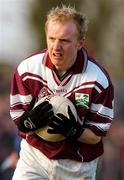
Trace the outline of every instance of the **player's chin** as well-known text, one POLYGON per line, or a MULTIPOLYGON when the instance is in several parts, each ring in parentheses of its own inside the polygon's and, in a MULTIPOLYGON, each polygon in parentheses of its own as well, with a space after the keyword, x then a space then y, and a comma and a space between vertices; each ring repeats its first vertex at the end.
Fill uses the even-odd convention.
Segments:
POLYGON ((63 68, 63 63, 59 61, 54 61, 54 63, 53 63, 57 70, 62 70, 63 68))
POLYGON ((61 58, 56 58, 52 59, 53 64, 56 64, 61 65, 63 63, 63 59, 61 58))

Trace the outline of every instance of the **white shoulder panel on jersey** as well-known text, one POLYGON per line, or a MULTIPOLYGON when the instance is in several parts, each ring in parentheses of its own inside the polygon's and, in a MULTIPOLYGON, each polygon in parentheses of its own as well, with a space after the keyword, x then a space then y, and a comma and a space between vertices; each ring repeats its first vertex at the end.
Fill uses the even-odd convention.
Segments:
POLYGON ((102 88, 107 88, 109 84, 107 77, 100 67, 96 64, 90 61, 88 61, 88 63, 86 71, 84 74, 85 77, 86 75, 87 80, 90 82, 96 81, 104 87, 102 88), (88 78, 87 76, 88 74, 88 78))
POLYGON ((42 64, 43 56, 44 58, 44 53, 40 53, 42 54, 38 54, 30 57, 21 62, 19 66, 18 67, 18 72, 20 76, 24 73, 27 72, 32 73, 32 72, 37 74, 39 72, 38 69, 38 68, 42 67, 38 64, 42 64))

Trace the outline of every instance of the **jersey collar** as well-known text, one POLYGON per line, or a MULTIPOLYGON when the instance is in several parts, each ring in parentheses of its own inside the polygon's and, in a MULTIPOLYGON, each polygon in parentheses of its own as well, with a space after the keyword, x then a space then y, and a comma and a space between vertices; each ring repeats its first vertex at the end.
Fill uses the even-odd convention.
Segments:
MULTIPOLYGON (((73 74, 77 74, 80 73, 85 72, 87 65, 88 58, 86 50, 83 48, 82 49, 78 51, 76 60, 74 64, 75 65, 73 65, 71 70, 73 74)), ((47 49, 46 51, 43 58, 43 64, 52 70, 54 70, 54 67, 49 56, 48 51, 47 49)))

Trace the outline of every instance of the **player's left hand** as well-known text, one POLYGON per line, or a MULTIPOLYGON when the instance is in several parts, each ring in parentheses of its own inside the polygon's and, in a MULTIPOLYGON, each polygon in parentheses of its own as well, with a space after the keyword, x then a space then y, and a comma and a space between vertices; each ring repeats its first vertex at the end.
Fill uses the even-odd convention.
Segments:
POLYGON ((49 128, 50 127, 47 131, 48 133, 53 134, 61 134, 66 137, 72 137, 76 138, 81 137, 79 136, 83 133, 84 129, 80 123, 76 121, 76 120, 69 106, 68 107, 68 112, 69 118, 60 113, 56 114, 51 120, 49 124, 49 128))

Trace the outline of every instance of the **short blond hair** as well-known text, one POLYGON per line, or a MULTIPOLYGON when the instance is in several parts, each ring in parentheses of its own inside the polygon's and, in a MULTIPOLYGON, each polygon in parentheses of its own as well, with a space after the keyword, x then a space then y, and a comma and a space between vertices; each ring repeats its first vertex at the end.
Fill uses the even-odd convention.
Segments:
POLYGON ((50 21, 60 22, 62 23, 70 20, 74 20, 76 24, 78 32, 79 32, 79 38, 80 38, 84 37, 87 31, 88 27, 88 21, 86 16, 76 11, 76 9, 74 7, 62 5, 62 7, 56 6, 58 7, 53 8, 49 11, 47 15, 47 19, 45 25, 45 31, 47 31, 47 27, 50 21))

